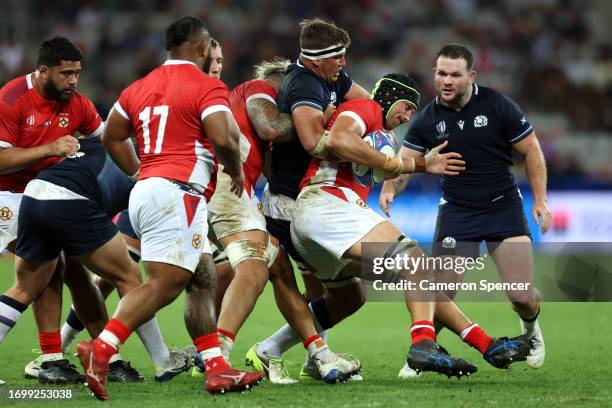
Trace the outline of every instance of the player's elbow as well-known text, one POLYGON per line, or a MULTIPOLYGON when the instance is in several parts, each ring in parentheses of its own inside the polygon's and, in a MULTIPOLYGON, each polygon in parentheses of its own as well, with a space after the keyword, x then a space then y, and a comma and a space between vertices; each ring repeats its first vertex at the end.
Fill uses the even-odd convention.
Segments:
POLYGON ((327 150, 335 156, 337 157, 341 157, 344 150, 344 144, 342 140, 342 138, 337 137, 334 135, 330 135, 327 141, 327 150))

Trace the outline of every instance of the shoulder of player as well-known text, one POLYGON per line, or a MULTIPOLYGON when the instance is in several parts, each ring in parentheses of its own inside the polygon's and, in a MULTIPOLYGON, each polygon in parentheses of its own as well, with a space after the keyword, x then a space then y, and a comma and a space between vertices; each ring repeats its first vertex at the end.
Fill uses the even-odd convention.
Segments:
POLYGON ((339 114, 340 113, 346 111, 352 111, 358 114, 364 114, 368 112, 376 111, 382 111, 379 104, 373 100, 369 98, 358 98, 360 99, 355 99, 341 103, 337 110, 339 114))
POLYGON ((25 75, 14 79, 5 84, 0 90, 0 101, 1 101, 11 106, 15 105, 22 96, 26 95, 30 88, 28 84, 27 75, 25 75))

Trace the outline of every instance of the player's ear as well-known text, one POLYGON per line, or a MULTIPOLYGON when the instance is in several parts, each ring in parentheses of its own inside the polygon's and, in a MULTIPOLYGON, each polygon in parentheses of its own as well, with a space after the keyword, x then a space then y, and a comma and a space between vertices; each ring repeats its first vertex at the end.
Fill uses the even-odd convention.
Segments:
POLYGON ((469 78, 471 82, 474 82, 476 77, 476 72, 477 71, 473 70, 469 73, 469 78))
POLYGON ((43 64, 44 65, 40 65, 37 70, 39 74, 40 77, 45 80, 48 78, 49 74, 49 68, 48 66, 43 64))

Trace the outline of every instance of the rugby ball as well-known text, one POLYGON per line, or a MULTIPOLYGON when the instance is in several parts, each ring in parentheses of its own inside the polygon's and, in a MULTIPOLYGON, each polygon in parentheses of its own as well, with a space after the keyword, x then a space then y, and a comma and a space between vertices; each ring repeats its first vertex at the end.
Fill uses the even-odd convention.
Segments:
MULTIPOLYGON (((395 155, 395 149, 397 142, 393 133, 382 130, 377 130, 364 136, 363 140, 371 146, 382 153, 390 157, 395 155)), ((374 169, 357 163, 353 163, 352 166, 353 177, 358 184, 369 187, 381 182, 384 180, 385 172, 379 169, 374 169)))

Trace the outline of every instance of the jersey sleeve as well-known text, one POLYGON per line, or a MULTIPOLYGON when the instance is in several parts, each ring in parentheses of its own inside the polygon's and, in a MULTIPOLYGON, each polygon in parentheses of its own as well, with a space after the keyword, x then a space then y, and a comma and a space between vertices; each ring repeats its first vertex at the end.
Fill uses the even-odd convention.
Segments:
POLYGON ((417 116, 413 120, 408 130, 404 139, 403 146, 405 147, 419 152, 424 153, 431 147, 422 133, 421 126, 419 118, 420 115, 414 115, 417 116))
POLYGON ((319 81, 315 78, 309 75, 301 75, 293 80, 287 93, 288 102, 291 111, 301 106, 308 106, 323 112, 326 110, 325 101, 324 90, 319 81))
POLYGON ((14 107, 3 101, 0 101, 0 148, 9 148, 17 145, 19 132, 19 117, 14 107))
POLYGON ((376 116, 380 114, 380 109, 376 110, 376 102, 369 100, 359 100, 359 102, 356 101, 352 102, 348 102, 340 106, 340 111, 337 117, 338 118, 342 116, 349 117, 356 121, 360 127, 362 136, 373 131, 377 130, 379 121, 376 116))
POLYGON ((212 79, 202 86, 198 100, 198 110, 202 121, 207 116, 215 112, 224 111, 231 113, 229 106, 229 93, 227 88, 224 83, 216 79, 212 79))
POLYGON ((339 94, 338 96, 338 100, 343 100, 348 92, 349 92, 353 84, 353 81, 349 74, 343 70, 342 70, 337 81, 338 81, 338 90, 339 94))
POLYGON ((94 105, 90 99, 82 95, 82 118, 80 127, 79 132, 85 136, 97 136, 101 134, 104 126, 104 124, 94 105))
POLYGON ((276 105, 276 91, 271 85, 264 81, 256 80, 249 83, 245 91, 244 95, 246 103, 252 100, 261 98, 267 100, 272 103, 276 105))
POLYGON ((499 94, 498 108, 502 126, 502 132, 504 140, 511 144, 514 144, 522 140, 533 132, 533 127, 527 119, 516 102, 503 94, 499 94))
POLYGON ((128 112, 129 102, 128 104, 129 94, 129 87, 122 91, 118 99, 113 106, 113 110, 115 111, 127 120, 131 120, 128 112))

